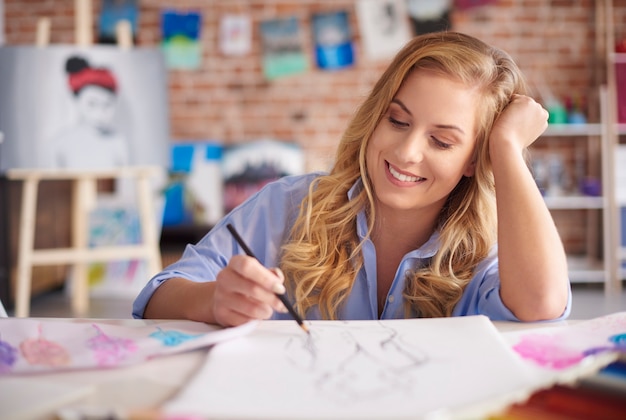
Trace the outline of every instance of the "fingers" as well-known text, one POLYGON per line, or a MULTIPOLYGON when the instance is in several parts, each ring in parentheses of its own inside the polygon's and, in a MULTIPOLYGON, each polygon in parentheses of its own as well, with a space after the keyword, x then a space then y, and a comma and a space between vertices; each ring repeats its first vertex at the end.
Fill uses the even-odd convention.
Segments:
POLYGON ((513 142, 520 148, 528 147, 531 144, 547 129, 549 113, 545 108, 531 97, 517 94, 513 96, 510 102, 500 115, 492 128, 491 137, 497 147, 497 142, 504 142, 508 141, 513 142))
POLYGON ((266 268, 255 259, 247 256, 235 256, 230 261, 227 267, 218 273, 213 304, 213 313, 218 324, 230 326, 239 325, 254 319, 267 319, 271 317, 274 311, 283 312, 288 311, 275 294, 280 293, 285 293, 284 276, 281 270, 277 268, 270 270, 266 268))
POLYGON ((231 267, 243 277, 254 282, 264 289, 281 294, 286 292, 283 284, 284 278, 282 271, 278 268, 270 270, 264 267, 257 259, 245 256, 234 256, 229 263, 229 267, 231 267))

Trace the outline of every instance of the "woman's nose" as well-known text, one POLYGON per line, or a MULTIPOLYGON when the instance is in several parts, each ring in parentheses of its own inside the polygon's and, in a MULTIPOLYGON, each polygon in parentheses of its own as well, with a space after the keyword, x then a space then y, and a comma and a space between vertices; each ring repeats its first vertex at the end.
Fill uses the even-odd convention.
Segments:
POLYGON ((407 162, 421 162, 424 158, 427 150, 428 140, 424 134, 415 132, 405 136, 399 144, 397 149, 398 157, 407 162))

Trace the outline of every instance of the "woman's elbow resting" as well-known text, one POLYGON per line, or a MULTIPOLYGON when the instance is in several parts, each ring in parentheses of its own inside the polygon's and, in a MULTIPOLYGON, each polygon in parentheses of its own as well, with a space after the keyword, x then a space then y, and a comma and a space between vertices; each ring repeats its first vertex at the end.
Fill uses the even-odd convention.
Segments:
POLYGON ((552 320, 559 318, 563 315, 567 307, 567 297, 563 298, 559 297, 557 298, 543 298, 537 299, 531 304, 524 305, 513 312, 518 319, 523 322, 534 322, 552 320))

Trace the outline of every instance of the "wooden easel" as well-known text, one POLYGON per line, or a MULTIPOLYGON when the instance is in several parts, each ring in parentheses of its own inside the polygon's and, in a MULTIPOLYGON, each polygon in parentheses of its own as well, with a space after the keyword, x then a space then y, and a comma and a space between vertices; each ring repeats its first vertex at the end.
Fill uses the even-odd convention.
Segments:
POLYGON ((87 269, 90 262, 138 259, 146 260, 149 275, 155 274, 162 268, 151 178, 159 175, 161 168, 148 166, 144 167, 137 166, 101 170, 11 169, 7 171, 7 179, 23 181, 19 231, 19 240, 17 261, 15 317, 25 317, 29 315, 32 274, 32 266, 43 265, 72 264, 73 268, 73 283, 71 298, 72 312, 79 317, 87 313, 89 305, 89 295, 87 269), (90 248, 88 243, 89 235, 88 216, 94 206, 98 179, 131 178, 136 182, 138 205, 141 228, 141 244, 104 246, 90 248), (68 180, 72 182, 72 242, 69 248, 43 249, 35 249, 34 245, 38 187, 41 181, 68 180))
MULTIPOLYGON (((148 275, 156 274, 162 267, 154 205, 155 201, 151 178, 160 176, 162 168, 154 166, 134 166, 95 170, 83 169, 46 169, 18 168, 6 170, 7 179, 23 182, 20 216, 17 261, 15 317, 29 317, 33 265, 73 265, 71 304, 73 313, 77 316, 86 315, 89 306, 88 263, 120 260, 141 259, 147 262, 148 275), (135 181, 141 229, 141 243, 134 245, 124 245, 89 247, 89 215, 95 204, 98 180, 129 178, 135 181), (38 189, 41 181, 66 180, 72 182, 72 239, 70 248, 34 249, 38 189)), ((75 43, 81 46, 91 46, 93 41, 91 0, 75 0, 76 16, 75 43)), ((41 17, 37 26, 36 46, 47 47, 50 39, 50 19, 41 17)), ((123 49, 132 48, 132 37, 129 22, 123 22, 117 27, 118 46, 123 49)))

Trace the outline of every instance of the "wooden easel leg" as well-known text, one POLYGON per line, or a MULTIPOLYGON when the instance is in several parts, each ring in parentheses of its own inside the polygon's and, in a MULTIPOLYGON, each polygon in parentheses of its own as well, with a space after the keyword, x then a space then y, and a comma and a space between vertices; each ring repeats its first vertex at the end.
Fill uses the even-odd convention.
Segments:
MULTIPOLYGON (((94 179, 90 178, 80 178, 74 181, 73 202, 72 241, 72 247, 76 250, 85 250, 88 248, 89 230, 89 217, 90 211, 93 207, 96 191, 96 184, 94 179)), ((75 261, 73 265, 71 302, 72 306, 72 310, 75 316, 84 316, 88 313, 89 304, 88 263, 84 261, 75 261)))
POLYGON ((143 246, 147 248, 147 263, 148 277, 151 277, 159 272, 162 268, 161 254, 159 247, 159 241, 157 235, 157 227, 155 215, 153 195, 151 193, 151 186, 148 174, 143 173, 138 176, 139 214, 141 223, 142 241, 143 246))
POLYGON ((15 317, 29 317, 30 307, 32 272, 32 257, 34 249, 34 243, 36 216, 36 207, 38 184, 39 180, 35 178, 26 178, 23 183, 19 238, 19 244, 17 258, 16 295, 15 317))

